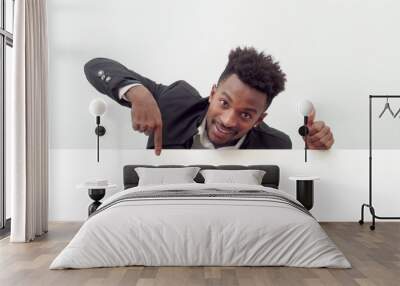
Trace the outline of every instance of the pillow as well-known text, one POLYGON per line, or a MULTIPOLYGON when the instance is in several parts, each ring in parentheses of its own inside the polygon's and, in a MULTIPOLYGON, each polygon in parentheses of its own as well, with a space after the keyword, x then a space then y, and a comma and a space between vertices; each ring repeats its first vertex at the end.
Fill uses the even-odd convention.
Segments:
POLYGON ((257 185, 261 185, 264 176, 266 172, 262 170, 221 170, 207 169, 200 172, 204 178, 206 183, 233 183, 240 184, 257 185))
POLYGON ((154 185, 177 184, 191 183, 195 183, 194 179, 201 168, 197 167, 192 167, 170 168, 154 168, 138 167, 134 169, 137 173, 139 178, 138 186, 154 185))

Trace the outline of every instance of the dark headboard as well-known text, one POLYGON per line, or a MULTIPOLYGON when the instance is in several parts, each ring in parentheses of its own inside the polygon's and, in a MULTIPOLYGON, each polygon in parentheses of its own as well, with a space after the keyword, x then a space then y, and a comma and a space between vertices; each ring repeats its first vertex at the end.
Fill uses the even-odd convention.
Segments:
MULTIPOLYGON (((251 169, 255 169, 267 171, 263 178, 262 183, 263 186, 270 187, 278 189, 280 176, 279 169, 278 165, 251 165, 247 166, 239 165, 221 165, 217 166, 209 165, 187 165, 190 166, 194 166, 199 167, 202 169, 213 169, 230 170, 251 169)), ((151 165, 126 165, 123 169, 123 173, 124 189, 135 187, 138 185, 139 178, 135 170, 133 170, 137 167, 143 167, 155 168, 159 167, 166 168, 186 167, 183 165, 161 165, 157 166, 151 165)), ((198 183, 204 183, 204 179, 200 173, 193 179, 198 183)))

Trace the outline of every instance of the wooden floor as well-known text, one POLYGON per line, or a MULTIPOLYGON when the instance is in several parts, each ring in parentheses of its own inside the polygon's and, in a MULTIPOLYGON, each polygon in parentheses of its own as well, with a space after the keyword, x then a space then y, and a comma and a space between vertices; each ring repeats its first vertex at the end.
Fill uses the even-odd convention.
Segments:
POLYGON ((48 270, 49 265, 55 257, 66 245, 80 227, 81 223, 51 223, 49 233, 43 237, 31 243, 10 244, 8 238, 0 241, 0 286, 35 285, 71 286, 80 285, 165 285, 169 286, 190 285, 291 285, 382 285, 386 286, 395 285, 400 285, 400 222, 378 222, 376 230, 371 232, 367 224, 361 226, 357 223, 321 223, 322 226, 352 264, 353 268, 348 270, 338 269, 315 269, 280 267, 129 267, 76 270, 48 270))

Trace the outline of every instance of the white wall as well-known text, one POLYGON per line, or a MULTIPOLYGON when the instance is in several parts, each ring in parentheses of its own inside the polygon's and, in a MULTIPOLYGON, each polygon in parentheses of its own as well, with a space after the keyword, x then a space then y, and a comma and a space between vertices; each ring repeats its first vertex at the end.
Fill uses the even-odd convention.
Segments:
MULTIPOLYGON (((368 94, 400 94, 399 68, 400 64, 400 39, 398 35, 400 2, 393 0, 315 0, 247 1, 231 0, 213 1, 153 0, 149 1, 95 0, 48 0, 50 58, 49 101, 51 162, 50 187, 50 220, 84 220, 90 200, 85 192, 74 187, 83 181, 95 177, 104 177, 122 186, 122 168, 124 164, 276 164, 281 166, 281 188, 294 194, 294 182, 288 181, 286 177, 296 174, 320 175, 321 179, 315 186, 315 206, 312 211, 319 220, 359 220, 360 204, 368 200, 368 94), (129 67, 159 82, 167 84, 179 79, 184 79, 191 83, 206 97, 225 65, 229 50, 239 45, 248 45, 272 54, 279 61, 288 78, 286 91, 275 98, 265 122, 291 135, 296 150, 235 151, 231 152, 191 150, 165 150, 159 159, 149 150, 133 150, 144 146, 146 139, 131 130, 129 111, 96 92, 84 78, 83 64, 93 57, 102 56, 119 60, 129 67), (317 108, 317 117, 331 126, 336 140, 333 150, 326 152, 312 152, 309 163, 303 163, 302 140, 297 134, 297 129, 302 120, 296 111, 296 105, 303 97, 312 100, 317 108), (110 108, 102 121, 108 132, 101 140, 101 165, 95 162, 94 120, 88 112, 89 101, 98 96, 106 99, 110 108)), ((397 119, 376 119, 384 104, 383 100, 374 106, 374 148, 383 149, 378 151, 374 196, 378 215, 399 215, 398 167, 399 157, 399 150, 400 134, 397 119)), ((391 102, 396 111, 400 106, 400 100, 391 102)))
MULTIPOLYGON (((100 164, 96 162, 96 150, 57 149, 50 152, 50 183, 49 212, 50 220, 84 220, 87 216, 87 207, 91 202, 86 190, 76 189, 76 185, 93 178, 104 178, 118 185, 118 189, 106 194, 108 196, 122 189, 122 169, 125 164, 239 164, 247 165, 254 164, 276 164, 280 166, 281 174, 279 188, 295 196, 295 182, 287 180, 289 176, 298 175, 315 175, 321 177, 320 181, 315 181, 315 200, 314 207, 311 212, 320 221, 359 221, 361 203, 368 203, 368 150, 337 150, 325 152, 312 151, 309 155, 309 161, 304 164, 304 152, 299 150, 225 151, 197 150, 164 150, 160 157, 156 157, 151 150, 102 150, 100 154, 100 164)), ((383 216, 399 216, 400 191, 398 187, 400 182, 397 165, 400 158, 400 151, 392 150, 374 151, 373 200, 377 215, 383 216)), ((370 219, 368 209, 366 219, 370 219)))
MULTIPOLYGON (((212 0, 194 1, 172 0, 129 1, 117 0, 49 0, 50 82, 49 90, 50 146, 56 149, 75 149, 94 148, 96 142, 93 137, 94 120, 88 112, 88 103, 94 98, 100 96, 107 99, 109 109, 103 121, 109 136, 103 138, 103 147, 113 149, 144 148, 145 138, 131 130, 129 109, 120 106, 99 93, 87 82, 83 73, 83 64, 92 58, 100 56, 113 58, 140 73, 166 85, 180 79, 185 79, 198 89, 203 96, 207 96, 226 64, 229 51, 237 46, 250 45, 271 54, 279 61, 288 78, 286 91, 275 98, 265 122, 291 135, 295 148, 302 148, 302 141, 296 133, 302 119, 296 110, 297 102, 306 97, 315 103, 318 118, 325 121, 332 129, 336 140, 334 149, 368 149, 368 94, 400 94, 400 85, 398 69, 400 65, 400 40, 398 36, 400 1, 392 0, 307 0, 303 1, 293 0, 270 1, 260 0, 212 0)), ((400 132, 396 132, 397 120, 381 120, 382 128, 377 128, 380 148, 397 148, 400 141, 400 132)), ((374 114, 378 114, 385 101, 380 101, 374 114)), ((400 100, 392 101, 396 111, 400 106, 400 100)))

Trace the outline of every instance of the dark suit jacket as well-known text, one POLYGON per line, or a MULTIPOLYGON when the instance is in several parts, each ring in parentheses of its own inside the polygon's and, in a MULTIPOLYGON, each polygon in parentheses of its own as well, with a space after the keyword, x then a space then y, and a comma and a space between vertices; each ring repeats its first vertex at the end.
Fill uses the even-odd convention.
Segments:
MULTIPOLYGON (((168 86, 159 84, 128 69, 121 64, 113 60, 104 58, 95 58, 86 63, 84 67, 85 74, 89 82, 100 92, 107 95, 118 103, 127 107, 131 107, 130 102, 119 98, 119 89, 127 85, 134 83, 141 83, 151 92, 158 104, 161 113, 163 125, 163 148, 170 149, 190 149, 193 143, 193 138, 208 109, 208 98, 201 97, 197 90, 185 81, 181 80, 175 82, 168 86)), ((240 149, 292 149, 292 144, 289 136, 278 130, 270 127, 263 122, 256 127, 250 130, 240 149)), ((154 137, 150 135, 147 144, 147 149, 154 149, 154 137)))

